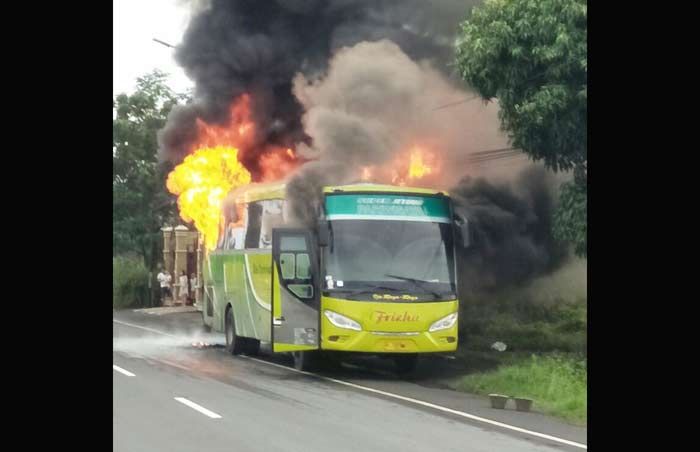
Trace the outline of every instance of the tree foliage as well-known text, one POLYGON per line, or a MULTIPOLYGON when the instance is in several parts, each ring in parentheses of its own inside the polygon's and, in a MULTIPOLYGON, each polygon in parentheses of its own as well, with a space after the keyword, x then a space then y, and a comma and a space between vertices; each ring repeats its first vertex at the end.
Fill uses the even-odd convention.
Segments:
POLYGON ((574 246, 575 253, 580 256, 587 256, 587 194, 586 185, 574 182, 569 182, 562 185, 558 209, 555 212, 553 220, 553 227, 554 237, 558 240, 571 242, 574 246))
POLYGON ((164 126, 168 114, 174 105, 185 100, 185 96, 176 94, 166 85, 167 75, 157 70, 138 79, 135 92, 130 95, 120 94, 113 101, 114 118, 113 123, 113 255, 136 253, 142 257, 147 268, 154 269, 160 253, 160 229, 165 222, 174 220, 177 215, 175 198, 166 191, 164 179, 171 168, 158 162, 156 132, 164 126))
POLYGON ((559 209, 577 208, 570 212, 558 212, 555 227, 557 236, 572 239, 578 255, 586 256, 587 112, 587 5, 585 0, 487 0, 482 6, 473 9, 471 16, 461 24, 461 33, 456 47, 458 68, 463 78, 485 99, 498 98, 502 128, 508 133, 514 147, 521 149, 533 159, 542 161, 546 167, 555 171, 575 171, 575 188, 570 184, 562 188, 562 202, 559 209))

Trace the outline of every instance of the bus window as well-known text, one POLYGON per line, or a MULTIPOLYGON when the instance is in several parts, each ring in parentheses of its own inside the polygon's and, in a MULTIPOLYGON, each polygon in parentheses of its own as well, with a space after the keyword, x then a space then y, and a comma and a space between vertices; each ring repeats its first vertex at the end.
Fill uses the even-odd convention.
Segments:
POLYGON ((305 253, 299 253, 296 258, 296 279, 306 280, 310 279, 310 267, 311 267, 309 255, 305 253))
POLYGON ((259 248, 260 240, 261 220, 263 209, 261 202, 253 202, 248 205, 247 228, 245 239, 245 249, 255 249, 259 248))
POLYGON ((267 200, 261 202, 262 206, 262 212, 260 233, 259 248, 266 249, 270 249, 272 246, 272 229, 280 226, 284 223, 283 212, 283 200, 267 200))
POLYGON ((281 271, 281 275, 288 289, 299 298, 303 300, 312 299, 314 295, 313 287, 311 277, 311 263, 306 240, 304 236, 287 235, 282 237, 279 245, 280 251, 280 255, 279 259, 281 271))
POLYGON ((231 213, 231 217, 229 220, 226 230, 225 249, 230 250, 237 250, 244 249, 244 241, 246 229, 247 205, 242 203, 234 205, 235 207, 231 213))
POLYGON ((280 253, 280 264, 282 276, 283 280, 293 280, 295 277, 295 257, 294 253, 280 253))

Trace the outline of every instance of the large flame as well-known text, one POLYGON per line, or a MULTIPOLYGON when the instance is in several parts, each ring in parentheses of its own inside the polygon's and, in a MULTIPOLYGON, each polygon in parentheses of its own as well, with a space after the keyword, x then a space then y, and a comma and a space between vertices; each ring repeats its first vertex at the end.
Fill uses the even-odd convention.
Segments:
POLYGON ((381 183, 388 183, 401 186, 414 183, 429 184, 428 178, 433 177, 439 177, 440 169, 440 161, 436 153, 419 146, 413 146, 407 151, 398 153, 396 158, 386 164, 379 167, 375 166, 365 166, 360 168, 360 179, 364 181, 369 181, 381 183))
POLYGON ((198 130, 197 139, 192 147, 191 153, 201 148, 221 146, 233 147, 239 149, 238 159, 251 173, 252 180, 258 182, 272 182, 283 178, 304 162, 297 157, 293 149, 272 144, 258 142, 261 138, 257 136, 257 127, 254 121, 250 106, 252 98, 247 94, 243 94, 232 103, 230 109, 230 118, 227 123, 211 125, 206 123, 200 119, 197 120, 198 130))
POLYGON ((219 146, 199 149, 190 155, 169 174, 166 184, 169 191, 178 196, 178 205, 182 219, 188 222, 193 222, 198 231, 202 233, 207 249, 215 249, 218 239, 220 211, 223 200, 230 190, 251 182, 251 173, 238 161, 238 149, 232 147, 219 146))
POLYGON ((199 118, 197 122, 197 135, 190 150, 190 155, 169 174, 166 184, 169 191, 178 196, 178 205, 182 219, 192 223, 204 237, 205 244, 208 249, 214 249, 218 241, 222 201, 229 191, 252 181, 268 182, 282 179, 304 162, 291 148, 260 142, 264 139, 257 136, 257 131, 251 110, 251 96, 245 93, 231 103, 229 121, 223 124, 209 124, 199 118))
MULTIPOLYGON (((208 124, 198 118, 198 135, 192 146, 190 155, 169 174, 166 184, 169 191, 178 196, 178 205, 182 219, 193 224, 203 236, 207 249, 215 249, 218 240, 222 202, 229 191, 252 182, 268 182, 283 179, 306 161, 291 148, 260 142, 265 140, 258 136, 250 107, 251 97, 246 94, 237 98, 231 105, 229 122, 222 124, 208 124)), ((427 184, 429 177, 439 176, 439 161, 436 154, 417 144, 404 152, 400 152, 395 160, 379 167, 369 166, 362 167, 360 177, 366 181, 403 185, 415 183, 427 184)))
MULTIPOLYGON (((198 132, 197 139, 194 143, 191 150, 193 152, 201 148, 214 147, 218 146, 233 147, 240 149, 247 149, 253 144, 255 136, 255 125, 251 117, 250 106, 250 97, 247 93, 234 100, 230 107, 230 118, 228 123, 220 125, 210 125, 200 119, 197 119, 198 132)), ((239 159, 243 156, 239 154, 239 159)))

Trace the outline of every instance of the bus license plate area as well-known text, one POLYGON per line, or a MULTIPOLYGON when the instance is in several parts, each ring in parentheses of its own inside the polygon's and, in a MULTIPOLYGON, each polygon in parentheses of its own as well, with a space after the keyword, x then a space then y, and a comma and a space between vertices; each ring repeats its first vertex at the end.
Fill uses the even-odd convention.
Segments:
POLYGON ((405 339, 383 339, 377 342, 377 349, 386 352, 413 352, 417 351, 417 347, 414 341, 405 339))

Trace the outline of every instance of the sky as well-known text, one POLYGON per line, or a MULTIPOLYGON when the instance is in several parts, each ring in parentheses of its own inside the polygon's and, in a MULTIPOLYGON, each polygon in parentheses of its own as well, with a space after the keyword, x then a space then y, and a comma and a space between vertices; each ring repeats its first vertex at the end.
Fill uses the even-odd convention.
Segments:
POLYGON ((192 87, 192 83, 173 59, 174 50, 157 43, 151 39, 156 38, 173 45, 179 44, 189 19, 189 7, 175 0, 113 0, 113 96, 123 92, 129 93, 133 92, 137 77, 144 75, 157 68, 171 74, 168 85, 177 92, 183 92, 192 87))

